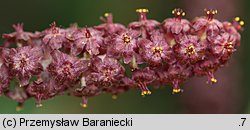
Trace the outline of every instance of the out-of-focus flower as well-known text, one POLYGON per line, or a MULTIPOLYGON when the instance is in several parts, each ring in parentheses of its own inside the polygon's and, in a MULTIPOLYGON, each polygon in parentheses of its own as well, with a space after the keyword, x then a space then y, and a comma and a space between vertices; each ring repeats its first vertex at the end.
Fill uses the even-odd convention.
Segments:
POLYGON ((235 17, 233 21, 233 23, 227 22, 223 22, 223 24, 225 31, 231 35, 231 37, 232 37, 234 38, 236 42, 236 46, 238 47, 240 46, 240 42, 241 36, 239 32, 237 31, 242 31, 243 29, 244 23, 245 22, 241 20, 240 17, 235 17))
POLYGON ((9 91, 5 92, 6 97, 7 97, 17 102, 18 102, 18 104, 16 108, 16 111, 20 111, 23 107, 23 105, 25 102, 26 101, 30 98, 28 94, 27 93, 24 88, 16 87, 15 86, 14 90, 9 91))
POLYGON ((15 48, 10 49, 6 49, 4 54, 5 63, 9 70, 11 76, 16 76, 19 82, 20 86, 25 86, 29 84, 29 81, 32 76, 33 75, 37 75, 41 73, 43 69, 41 64, 40 63, 41 58, 42 60, 43 54, 43 53, 40 47, 36 46, 37 47, 25 46, 26 47, 22 47, 14 49, 15 48))
POLYGON ((10 77, 8 69, 6 66, 6 64, 5 66, 4 64, 0 66, 0 95, 1 95, 7 90, 8 90, 10 82, 11 77, 10 77))
POLYGON ((4 46, 7 47, 12 43, 18 44, 16 45, 19 46, 19 47, 32 44, 32 38, 34 34, 30 32, 25 32, 23 29, 23 24, 15 24, 17 25, 13 25, 13 27, 15 30, 15 32, 8 34, 3 34, 2 36, 5 41, 4 42, 4 46))

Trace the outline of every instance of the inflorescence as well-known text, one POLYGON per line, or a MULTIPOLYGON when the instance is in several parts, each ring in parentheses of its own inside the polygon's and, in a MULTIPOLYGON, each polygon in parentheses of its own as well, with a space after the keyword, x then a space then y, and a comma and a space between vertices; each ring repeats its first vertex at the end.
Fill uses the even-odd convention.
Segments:
POLYGON ((243 29, 244 22, 238 16, 232 22, 221 22, 213 18, 219 11, 212 9, 205 9, 206 16, 196 18, 191 22, 182 18, 187 14, 181 9, 174 9, 172 13, 174 17, 166 19, 161 23, 155 20, 147 19, 148 9, 136 9, 140 20, 130 23, 127 27, 118 23, 113 23, 113 18, 111 13, 107 13, 100 19, 105 22, 99 26, 79 28, 76 24, 64 29, 57 26, 54 21, 49 28, 41 32, 32 33, 23 31, 23 24, 13 25, 15 32, 8 34, 3 34, 4 43, 0 50, 0 94, 18 102, 17 110, 20 110, 24 102, 30 98, 35 98, 37 107, 42 106, 41 101, 46 100, 65 93, 82 98, 82 106, 87 108, 87 102, 89 97, 96 96, 103 93, 111 93, 114 99, 119 94, 127 91, 132 88, 140 88, 142 96, 152 94, 148 86, 153 86, 157 87, 169 84, 173 87, 173 93, 179 93, 183 91, 180 87, 181 83, 194 76, 207 76, 210 84, 218 82, 213 74, 220 68, 224 66, 232 55, 240 45, 240 36, 239 31, 243 29))

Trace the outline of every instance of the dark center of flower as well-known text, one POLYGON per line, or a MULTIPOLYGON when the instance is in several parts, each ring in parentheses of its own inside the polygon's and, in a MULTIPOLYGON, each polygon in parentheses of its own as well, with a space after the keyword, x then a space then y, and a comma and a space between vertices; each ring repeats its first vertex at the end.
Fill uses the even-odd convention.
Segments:
POLYGON ((25 68, 28 64, 28 62, 26 56, 23 54, 22 54, 19 61, 15 64, 14 65, 15 70, 16 69, 25 68))
POLYGON ((71 75, 72 63, 68 62, 65 62, 62 67, 62 73, 66 76, 70 76, 71 75))
POLYGON ((206 9, 204 10, 207 16, 208 21, 209 20, 212 20, 215 14, 218 14, 218 11, 215 9, 206 9))
POLYGON ((192 45, 191 45, 187 47, 186 52, 188 55, 193 55, 195 52, 195 47, 192 45))
POLYGON ((131 42, 131 37, 127 36, 129 35, 124 34, 123 36, 123 40, 125 44, 127 44, 131 42))
POLYGON ((161 47, 153 47, 151 48, 152 50, 154 55, 158 57, 161 56, 162 51, 163 53, 163 48, 161 47))
POLYGON ((85 37, 88 38, 92 37, 91 36, 91 34, 89 30, 89 29, 86 29, 85 33, 85 37))

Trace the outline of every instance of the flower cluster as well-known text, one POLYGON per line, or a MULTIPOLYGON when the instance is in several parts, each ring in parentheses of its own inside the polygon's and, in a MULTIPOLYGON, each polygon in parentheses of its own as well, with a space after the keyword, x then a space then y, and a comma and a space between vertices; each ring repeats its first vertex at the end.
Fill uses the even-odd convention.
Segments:
POLYGON ((68 28, 59 28, 54 21, 47 30, 40 32, 24 32, 22 23, 13 26, 16 31, 9 34, 3 34, 4 43, 0 50, 0 94, 8 97, 18 102, 17 110, 19 110, 25 101, 31 98, 36 98, 36 106, 41 106, 42 100, 46 100, 65 93, 82 98, 81 106, 86 107, 89 96, 90 97, 105 93, 111 93, 115 99, 117 95, 125 92, 132 88, 140 88, 142 96, 152 94, 148 86, 153 86, 157 87, 169 84, 173 87, 173 93, 178 93, 183 91, 180 87, 181 83, 194 76, 208 76, 208 83, 217 83, 214 72, 227 63, 233 53, 240 44, 240 36, 239 31, 243 29, 244 22, 237 17, 231 22, 221 22, 213 17, 219 12, 213 9, 205 10, 206 15, 202 17, 198 17, 191 21, 183 18, 185 12, 180 9, 175 9, 171 12, 175 17, 166 19, 161 23, 155 20, 147 19, 148 9, 137 9, 139 20, 131 23, 126 27, 121 24, 113 22, 113 18, 111 13, 106 13, 101 19, 105 22, 99 26, 81 28, 74 24, 68 28), (17 86, 10 89, 10 84, 17 86))

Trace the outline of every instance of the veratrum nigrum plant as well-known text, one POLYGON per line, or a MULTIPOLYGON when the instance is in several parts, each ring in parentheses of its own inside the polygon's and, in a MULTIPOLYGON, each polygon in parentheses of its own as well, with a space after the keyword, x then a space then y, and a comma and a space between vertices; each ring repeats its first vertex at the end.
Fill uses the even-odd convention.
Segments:
POLYGON ((237 17, 231 22, 221 22, 213 18, 218 12, 213 9, 205 9, 206 16, 200 17, 196 17, 192 22, 182 18, 186 14, 180 9, 174 9, 172 12, 175 18, 168 18, 161 23, 155 20, 147 19, 148 9, 136 9, 140 20, 130 23, 127 27, 118 23, 113 23, 113 18, 111 13, 107 13, 100 19, 105 22, 99 26, 79 28, 76 24, 64 29, 59 27, 53 22, 48 29, 40 32, 31 33, 23 31, 23 24, 13 25, 15 32, 8 34, 3 34, 4 43, 0 50, 0 94, 18 102, 17 110, 20 110, 26 100, 30 98, 35 98, 37 107, 42 106, 41 101, 46 100, 65 93, 82 98, 82 106, 87 107, 88 98, 94 96, 105 93, 110 93, 115 98, 118 94, 123 93, 133 88, 140 88, 142 97, 151 93, 149 86, 159 87, 170 84, 173 89, 173 94, 184 91, 179 87, 182 82, 194 76, 207 76, 209 85, 217 82, 214 74, 219 68, 224 66, 236 50, 240 45, 240 36, 239 31, 243 29, 244 22, 237 17))

